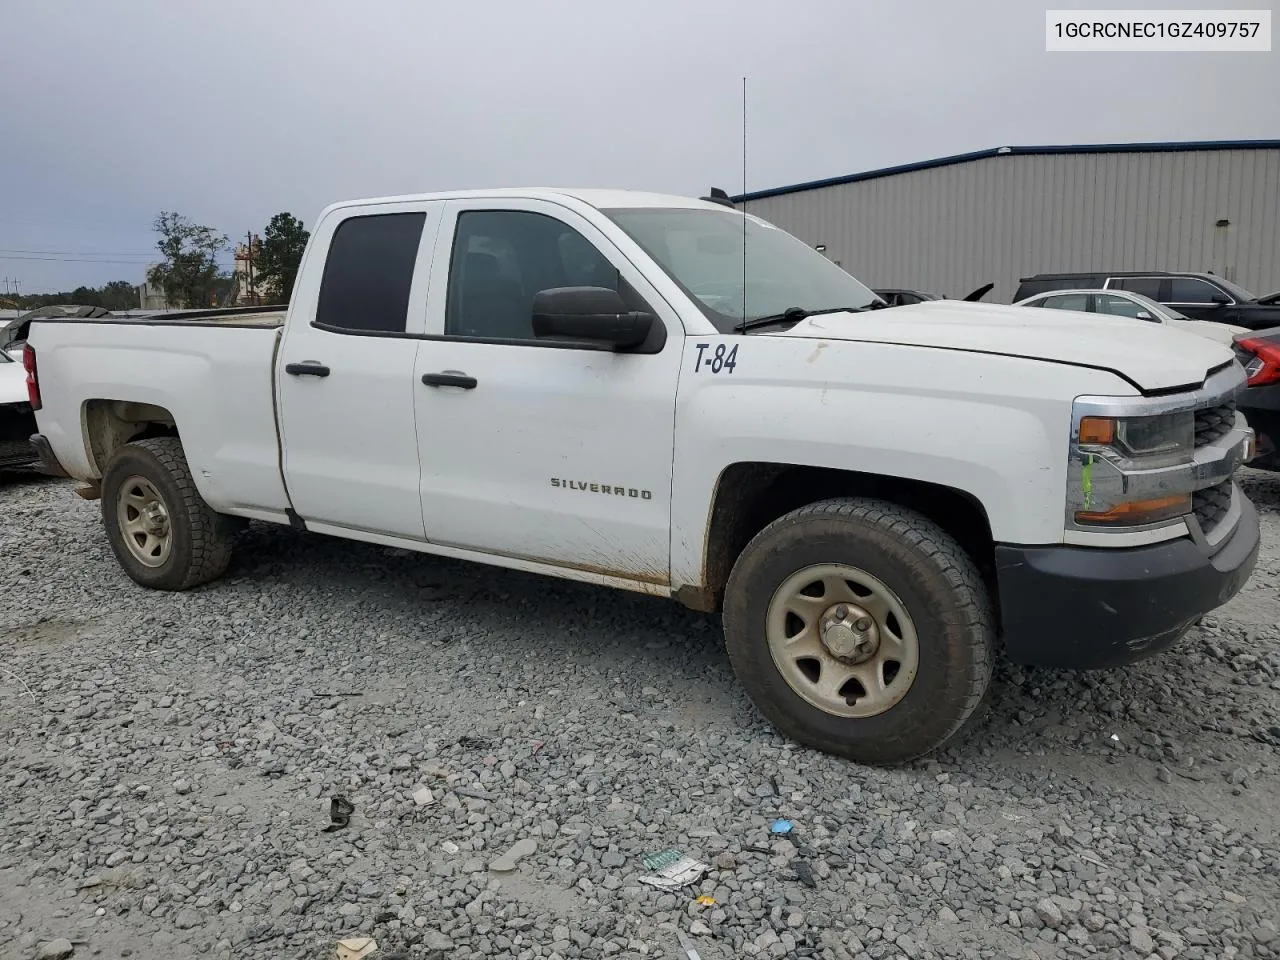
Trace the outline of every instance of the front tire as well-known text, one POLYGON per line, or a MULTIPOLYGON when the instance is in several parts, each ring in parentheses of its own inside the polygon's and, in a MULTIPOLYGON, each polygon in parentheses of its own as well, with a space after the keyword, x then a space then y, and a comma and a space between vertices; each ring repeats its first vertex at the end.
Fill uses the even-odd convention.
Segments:
POLYGON ((736 674, 760 712, 786 735, 802 744, 859 762, 878 765, 904 762, 936 749, 950 739, 978 709, 992 677, 995 628, 989 597, 976 565, 953 538, 922 515, 886 502, 855 497, 820 501, 784 515, 755 536, 736 561, 725 590, 724 617, 727 650, 736 674))
POLYGON ((179 438, 159 437, 126 443, 112 455, 105 470, 101 490, 102 515, 108 538, 117 560, 136 583, 153 589, 181 591, 212 581, 222 575, 230 563, 234 521, 214 511, 198 493, 179 438))

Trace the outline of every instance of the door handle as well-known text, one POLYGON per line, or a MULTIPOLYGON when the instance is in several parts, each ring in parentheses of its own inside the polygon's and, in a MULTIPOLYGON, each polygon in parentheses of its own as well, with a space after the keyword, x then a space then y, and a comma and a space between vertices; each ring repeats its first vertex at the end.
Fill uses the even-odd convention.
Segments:
POLYGON ((314 361, 309 361, 300 363, 290 363, 285 366, 285 372, 290 375, 297 376, 305 376, 326 377, 330 375, 330 368, 327 366, 314 361))
POLYGON ((476 378, 455 372, 443 372, 422 375, 422 381, 425 385, 438 387, 443 386, 460 387, 464 389, 474 389, 477 385, 476 378))

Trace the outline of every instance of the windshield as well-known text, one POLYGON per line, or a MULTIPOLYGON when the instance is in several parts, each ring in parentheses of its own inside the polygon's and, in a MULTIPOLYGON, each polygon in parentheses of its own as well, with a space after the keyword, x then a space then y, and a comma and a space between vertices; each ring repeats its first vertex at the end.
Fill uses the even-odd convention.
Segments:
POLYGON ((875 294, 850 274, 795 237, 759 219, 736 212, 682 208, 626 208, 603 211, 662 267, 722 333, 732 332, 741 322, 779 314, 795 306, 807 312, 838 308, 862 308, 878 300, 875 294), (743 248, 745 222, 746 251, 745 284, 743 248))
POLYGON ((1184 320, 1189 320, 1190 318, 1171 307, 1157 302, 1142 294, 1128 292, 1128 297, 1144 306, 1155 317, 1163 317, 1167 319, 1184 320))

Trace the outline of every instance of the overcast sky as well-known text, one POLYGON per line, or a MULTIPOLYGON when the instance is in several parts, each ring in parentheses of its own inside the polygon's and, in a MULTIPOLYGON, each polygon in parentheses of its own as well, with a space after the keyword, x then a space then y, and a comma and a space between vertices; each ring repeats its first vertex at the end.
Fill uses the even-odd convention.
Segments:
POLYGON ((741 87, 748 75, 748 186, 754 189, 1001 145, 1280 137, 1280 54, 1051 54, 1044 52, 1044 6, 1017 0, 855 2, 851 0, 489 0, 480 4, 434 0, 116 0, 2 0, 0 67, 0 278, 20 278, 23 293, 62 289, 120 278, 139 283, 154 240, 149 224, 159 210, 177 210, 234 237, 261 230, 271 215, 286 209, 310 224, 325 203, 362 196, 501 185, 615 186, 701 195, 713 183, 736 193, 742 186, 741 87))

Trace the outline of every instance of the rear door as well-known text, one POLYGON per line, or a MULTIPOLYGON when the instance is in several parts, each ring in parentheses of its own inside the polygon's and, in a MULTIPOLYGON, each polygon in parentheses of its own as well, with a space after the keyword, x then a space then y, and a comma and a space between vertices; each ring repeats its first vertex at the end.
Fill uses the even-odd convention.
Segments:
POLYGON ((592 222, 569 207, 538 200, 451 201, 442 223, 428 306, 429 336, 419 352, 415 378, 422 499, 427 539, 435 543, 663 584, 669 583, 670 503, 676 387, 684 333, 677 315, 638 270, 592 222), (632 308, 657 313, 662 328, 642 352, 618 352, 533 338, 531 300, 542 288, 601 285, 619 291, 632 308))
POLYGON ((431 259, 442 210, 442 202, 418 202, 335 209, 318 224, 313 254, 325 256, 324 265, 304 263, 276 366, 278 406, 286 482, 295 511, 314 529, 423 539, 424 533, 419 486, 420 476, 416 430, 414 364, 423 329, 431 259))

